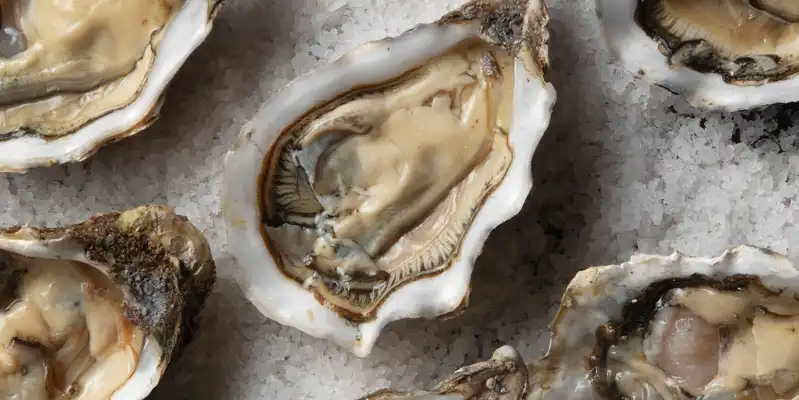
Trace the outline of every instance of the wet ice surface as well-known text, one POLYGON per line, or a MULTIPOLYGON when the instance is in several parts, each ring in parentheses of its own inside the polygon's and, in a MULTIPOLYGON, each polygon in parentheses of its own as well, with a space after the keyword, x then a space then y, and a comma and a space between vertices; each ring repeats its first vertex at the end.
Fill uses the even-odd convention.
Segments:
POLYGON ((181 359, 172 365, 152 399, 355 399, 366 392, 389 385, 401 389, 430 386, 462 365, 488 358, 500 344, 514 344, 528 361, 542 354, 548 342, 547 326, 565 286, 578 268, 624 261, 635 251, 669 254, 673 249, 695 256, 716 256, 729 246, 748 243, 799 257, 797 157, 799 107, 773 107, 762 111, 734 114, 702 113, 662 89, 649 87, 613 63, 601 46, 591 1, 551 1, 551 80, 559 93, 552 124, 533 161, 536 186, 522 213, 493 232, 475 269, 470 305, 464 314, 448 321, 408 320, 388 325, 369 358, 359 359, 327 343, 265 319, 243 299, 232 277, 234 266, 226 252, 218 196, 224 155, 241 127, 263 101, 297 75, 335 59, 362 42, 397 34, 421 22, 431 21, 460 2, 452 0, 293 0, 228 0, 208 40, 185 65, 170 88, 161 119, 149 130, 105 148, 84 164, 35 170, 24 176, 0 176, 0 193, 7 209, 0 219, 3 225, 29 222, 49 225, 78 222, 91 214, 153 202, 170 204, 201 228, 211 242, 219 270, 218 284, 207 304, 201 329, 181 359))

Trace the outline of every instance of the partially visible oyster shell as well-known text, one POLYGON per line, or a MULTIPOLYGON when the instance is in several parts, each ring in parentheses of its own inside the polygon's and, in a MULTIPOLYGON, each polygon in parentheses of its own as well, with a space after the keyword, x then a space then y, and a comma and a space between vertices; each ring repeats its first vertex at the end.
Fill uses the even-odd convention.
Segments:
POLYGON ((640 255, 621 265, 590 268, 577 274, 568 287, 561 301, 561 307, 553 323, 549 352, 544 358, 530 365, 531 394, 527 399, 680 399, 732 399, 779 400, 796 399, 799 394, 799 269, 783 256, 757 248, 741 246, 712 259, 686 257, 676 253, 669 257, 640 255))
POLYGON ((221 0, 120 0, 110 1, 78 0, 66 2, 54 0, 4 0, 0 6, 0 152, 0 171, 23 172, 29 168, 83 160, 103 145, 131 135, 150 125, 156 118, 162 102, 163 91, 182 64, 209 33, 221 0))
POLYGON ((684 95, 691 104, 698 107, 731 111, 755 108, 769 104, 799 101, 799 3, 789 0, 596 0, 596 8, 608 47, 624 66, 644 79, 684 95))
POLYGON ((242 130, 238 143, 227 155, 222 197, 229 246, 240 270, 240 282, 247 296, 265 316, 335 342, 362 357, 369 353, 383 325, 400 318, 437 316, 453 312, 465 304, 472 267, 490 230, 519 212, 532 186, 530 163, 534 150, 548 125, 556 94, 543 75, 548 65, 548 12, 541 0, 481 0, 468 3, 433 23, 421 25, 399 36, 365 44, 335 62, 296 80, 270 100, 242 130))
POLYGON ((476 363, 459 369, 451 376, 438 384, 429 391, 418 390, 407 392, 400 392, 388 389, 380 390, 360 398, 359 400, 524 400, 528 390, 528 376, 527 369, 522 359, 516 350, 509 346, 503 346, 495 351, 489 360, 476 363))
POLYGON ((521 369, 520 355, 507 347, 498 350, 490 361, 463 369, 430 391, 399 392, 383 389, 360 400, 566 400, 794 400, 799 398, 799 269, 783 256, 770 251, 742 245, 712 259, 687 257, 677 253, 670 256, 637 255, 625 264, 590 268, 579 272, 569 284, 562 298, 560 308, 551 326, 552 335, 547 355, 521 369))
POLYGON ((0 398, 142 400, 155 388, 167 365, 177 357, 191 338, 197 326, 199 314, 215 280, 215 266, 207 243, 201 233, 184 218, 176 215, 167 207, 151 205, 120 213, 100 214, 83 223, 66 227, 39 229, 28 227, 0 229, 0 302, 3 308, 0 319, 0 398))

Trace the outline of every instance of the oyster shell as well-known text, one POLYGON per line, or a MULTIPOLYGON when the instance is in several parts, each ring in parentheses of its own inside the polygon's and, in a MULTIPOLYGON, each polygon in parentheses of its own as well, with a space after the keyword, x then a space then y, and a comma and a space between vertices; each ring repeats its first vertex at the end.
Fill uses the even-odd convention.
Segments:
POLYGON ((596 0, 596 9, 608 47, 626 68, 647 80, 675 92, 682 93, 693 106, 731 111, 755 108, 775 103, 799 101, 799 7, 795 1, 776 0, 596 0))
POLYGON ((37 229, 28 226, 0 229, 0 300, 4 310, 0 320, 0 394, 6 398, 64 398, 134 400, 144 399, 156 385, 170 361, 177 357, 191 338, 198 322, 198 315, 215 281, 215 267, 208 245, 201 233, 184 218, 176 215, 167 207, 150 205, 119 213, 100 214, 81 224, 60 228, 37 229))
POLYGON ((335 62, 299 78, 268 101, 242 130, 239 140, 227 156, 221 197, 229 247, 236 260, 244 293, 264 315, 320 338, 327 338, 363 357, 369 353, 384 324, 407 317, 432 317, 456 311, 466 300, 472 266, 490 230, 518 213, 532 186, 530 157, 547 127, 555 98, 554 88, 543 79, 548 62, 547 10, 541 0, 473 1, 430 24, 421 25, 395 38, 365 44, 335 62))
POLYGON ((388 389, 380 390, 360 398, 359 400, 484 400, 523 400, 528 390, 528 376, 527 369, 521 357, 515 349, 509 346, 503 346, 494 352, 491 359, 461 368, 448 378, 438 384, 431 391, 423 391, 399 392, 388 389))
POLYGON ((728 251, 718 258, 710 259, 685 257, 676 253, 669 257, 640 255, 621 265, 592 268, 579 272, 569 285, 561 301, 561 307, 553 323, 549 353, 544 358, 530 365, 531 394, 527 399, 739 399, 772 400, 797 398, 799 385, 799 270, 783 256, 753 247, 742 246, 728 251))
POLYGON ((157 116, 166 86, 186 59, 208 34, 221 0, 128 0, 108 1, 78 0, 67 2, 52 0, 35 1, 3 0, 0 18, 0 140, 0 172, 23 172, 29 168, 84 160, 103 145, 134 134, 150 125, 157 116))

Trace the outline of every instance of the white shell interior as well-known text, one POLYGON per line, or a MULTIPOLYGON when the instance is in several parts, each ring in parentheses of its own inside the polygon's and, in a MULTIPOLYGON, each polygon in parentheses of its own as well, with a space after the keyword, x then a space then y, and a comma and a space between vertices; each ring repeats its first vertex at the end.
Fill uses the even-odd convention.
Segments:
POLYGON ((561 308, 552 326, 553 333, 547 356, 530 365, 531 375, 547 375, 548 387, 535 386, 529 399, 573 399, 577 400, 600 399, 586 378, 585 359, 591 355, 594 347, 597 328, 610 320, 619 318, 625 304, 654 282, 697 274, 719 279, 736 275, 757 275, 764 286, 773 292, 789 298, 799 295, 799 269, 784 256, 749 246, 741 246, 729 250, 717 258, 697 258, 687 257, 675 252, 670 256, 636 255, 624 264, 590 268, 579 272, 570 283, 561 303, 561 308))
POLYGON ((557 93, 551 84, 538 80, 527 72, 517 59, 515 66, 514 110, 525 110, 514 113, 510 136, 514 157, 504 180, 480 209, 464 239, 457 261, 442 273, 432 277, 420 279, 399 288, 387 297, 377 311, 374 319, 365 323, 352 323, 320 304, 311 293, 282 274, 262 239, 258 200, 259 178, 266 153, 284 128, 295 121, 314 106, 322 104, 356 86, 375 84, 401 75, 432 57, 446 52, 465 40, 473 37, 477 31, 477 23, 439 25, 422 25, 396 38, 364 44, 335 62, 297 79, 267 102, 244 128, 236 144, 226 157, 223 188, 221 192, 223 216, 226 224, 228 248, 237 261, 239 282, 246 296, 264 315, 285 325, 292 326, 316 337, 330 340, 360 357, 368 356, 385 324, 404 318, 433 317, 455 311, 468 293, 472 268, 490 231, 519 212, 532 187, 531 158, 549 123, 557 93))
MULTIPOLYGON (((162 350, 159 344, 151 338, 146 338, 136 369, 130 379, 114 393, 110 400, 141 400, 147 397, 159 382, 166 366, 161 361, 162 350)), ((0 235, 0 250, 16 253, 26 257, 50 259, 72 260, 91 265, 96 265, 96 263, 87 259, 84 254, 82 248, 77 247, 72 243, 55 240, 42 242, 31 239, 25 235, 24 229, 16 233, 7 235, 0 235)))
POLYGON ((668 58, 658 50, 658 43, 650 38, 635 21, 634 14, 639 0, 596 0, 596 10, 600 23, 601 30, 607 48, 624 67, 647 81, 667 88, 672 91, 682 94, 690 104, 696 107, 712 110, 737 111, 755 108, 776 103, 785 103, 799 101, 799 77, 758 86, 739 86, 726 83, 719 74, 701 73, 686 67, 673 67, 669 65, 668 58))
POLYGON ((147 121, 160 106, 162 94, 172 78, 190 55, 204 40, 213 26, 209 16, 211 5, 219 0, 186 0, 185 4, 170 23, 157 51, 157 54, 144 86, 138 97, 126 107, 109 113, 85 125, 76 132, 54 139, 47 140, 33 136, 26 136, 0 141, 0 172, 25 172, 27 169, 84 160, 109 140, 118 139, 132 135, 142 129, 147 121))

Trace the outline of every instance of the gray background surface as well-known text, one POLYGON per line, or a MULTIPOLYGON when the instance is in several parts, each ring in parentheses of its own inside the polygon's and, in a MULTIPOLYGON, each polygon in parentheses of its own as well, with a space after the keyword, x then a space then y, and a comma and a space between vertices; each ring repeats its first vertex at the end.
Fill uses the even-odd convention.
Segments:
POLYGON ((172 365, 151 399, 353 399, 370 390, 389 385, 400 388, 426 387, 464 365, 487 357, 504 342, 516 346, 529 361, 542 354, 549 338, 547 326, 564 286, 580 267, 625 261, 635 251, 667 254, 674 250, 700 256, 712 256, 735 244, 750 243, 797 257, 799 240, 796 179, 799 167, 795 143, 797 129, 789 123, 794 113, 790 107, 770 108, 757 113, 709 114, 692 109, 680 98, 636 80, 613 61, 602 48, 591 0, 551 1, 551 79, 559 94, 552 123, 534 159, 535 188, 522 213, 493 232, 474 271, 470 306, 463 315, 447 321, 411 320, 390 324, 367 359, 358 359, 329 344, 263 318, 243 299, 231 273, 235 267, 226 252, 218 196, 224 154, 259 104, 297 75, 335 59, 362 42, 398 34, 418 23, 431 21, 460 2, 452 0, 228 0, 208 40, 187 62, 171 85, 161 118, 151 129, 104 149, 83 164, 34 170, 24 176, 0 175, 0 199, 8 206, 0 221, 5 225, 27 223, 52 225, 77 222, 95 213, 153 202, 170 204, 200 227, 211 242, 219 269, 219 281, 208 303, 200 332, 183 357, 172 365))

